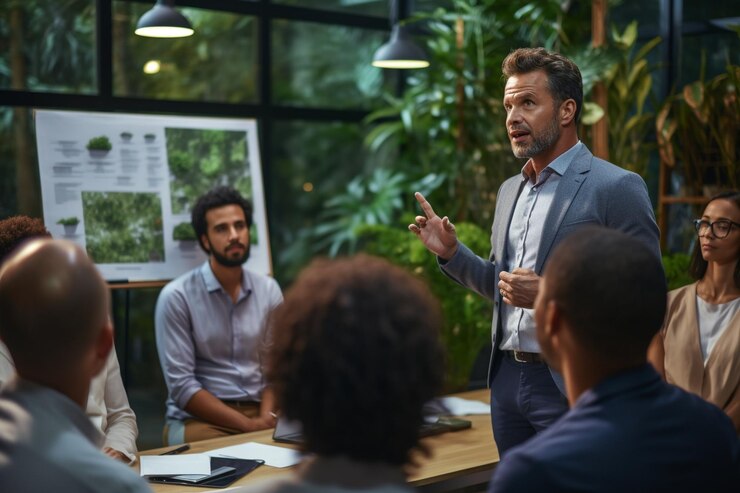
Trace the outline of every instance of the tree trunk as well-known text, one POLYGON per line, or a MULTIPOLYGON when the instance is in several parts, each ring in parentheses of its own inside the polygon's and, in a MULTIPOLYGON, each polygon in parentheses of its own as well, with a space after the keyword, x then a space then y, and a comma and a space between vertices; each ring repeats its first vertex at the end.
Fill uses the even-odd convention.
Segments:
MULTIPOLYGON (((14 107, 13 130, 15 139, 17 207, 19 213, 35 217, 41 217, 41 213, 39 191, 33 159, 32 147, 34 143, 30 135, 29 110, 23 107, 14 107)), ((10 9, 9 23, 10 33, 9 49, 10 53, 11 83, 11 90, 26 90, 27 66, 23 51, 23 24, 24 12, 20 2, 14 2, 10 9)))

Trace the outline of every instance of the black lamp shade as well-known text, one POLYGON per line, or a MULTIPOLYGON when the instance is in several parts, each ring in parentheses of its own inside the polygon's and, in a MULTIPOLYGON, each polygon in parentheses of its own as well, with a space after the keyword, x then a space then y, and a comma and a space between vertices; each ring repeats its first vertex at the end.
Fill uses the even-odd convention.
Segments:
POLYGON ((150 37, 168 38, 183 37, 192 35, 194 31, 188 19, 175 9, 173 0, 158 0, 154 7, 142 15, 137 24, 135 34, 150 37))
POLYGON ((411 37, 407 32, 405 26, 395 25, 392 30, 390 41, 383 45, 375 52, 372 64, 377 67, 386 68, 406 69, 415 68, 424 68, 430 65, 428 58, 422 49, 417 46, 411 37))

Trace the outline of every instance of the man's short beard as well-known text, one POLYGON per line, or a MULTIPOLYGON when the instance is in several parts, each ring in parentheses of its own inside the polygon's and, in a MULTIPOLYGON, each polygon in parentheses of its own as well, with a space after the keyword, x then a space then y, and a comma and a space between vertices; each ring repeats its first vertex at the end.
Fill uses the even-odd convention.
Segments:
POLYGON ((250 253, 250 245, 247 245, 244 252, 242 256, 235 258, 230 258, 223 255, 213 250, 210 252, 213 257, 217 263, 225 267, 237 267, 242 265, 248 260, 250 253))
POLYGON ((519 147, 512 143, 512 150, 516 158, 531 158, 538 155, 554 146, 560 136, 560 129, 559 124, 556 118, 553 118, 548 126, 543 133, 538 136, 530 133, 532 137, 532 143, 527 147, 519 147))

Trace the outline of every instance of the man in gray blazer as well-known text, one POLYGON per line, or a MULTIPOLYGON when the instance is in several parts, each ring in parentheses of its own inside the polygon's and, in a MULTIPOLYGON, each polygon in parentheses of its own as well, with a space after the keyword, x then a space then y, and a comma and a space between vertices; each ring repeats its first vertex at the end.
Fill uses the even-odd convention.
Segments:
POLYGON ((425 214, 408 227, 438 259, 442 271, 452 279, 493 301, 492 342, 493 346, 488 379, 491 390, 491 409, 494 434, 500 455, 545 429, 568 410, 562 377, 547 366, 540 355, 532 310, 543 269, 553 248, 568 235, 587 225, 600 225, 620 230, 637 238, 659 257, 659 234, 645 184, 641 177, 595 157, 578 138, 577 127, 583 100, 582 78, 578 67, 564 56, 539 48, 524 48, 511 52, 501 65, 506 81, 503 103, 507 113, 506 125, 515 157, 527 159, 521 173, 506 180, 498 191, 491 238, 492 250, 487 260, 479 257, 457 240, 454 226, 447 217, 439 217, 421 194, 415 194, 425 214))

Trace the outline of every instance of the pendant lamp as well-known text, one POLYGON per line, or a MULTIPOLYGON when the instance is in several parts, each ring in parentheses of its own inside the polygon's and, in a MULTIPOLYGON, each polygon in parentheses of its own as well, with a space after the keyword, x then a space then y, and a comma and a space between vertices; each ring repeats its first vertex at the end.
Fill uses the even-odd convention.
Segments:
POLYGON ((413 40, 408 31, 408 27, 399 24, 396 2, 393 0, 390 3, 390 15, 389 17, 392 29, 390 40, 377 49, 374 55, 372 65, 381 68, 406 69, 425 68, 430 65, 428 58, 425 53, 413 40))
POLYGON ((163 38, 172 38, 191 36, 194 32, 189 20, 174 8, 174 0, 157 0, 154 7, 142 15, 137 24, 135 34, 141 36, 163 38))

